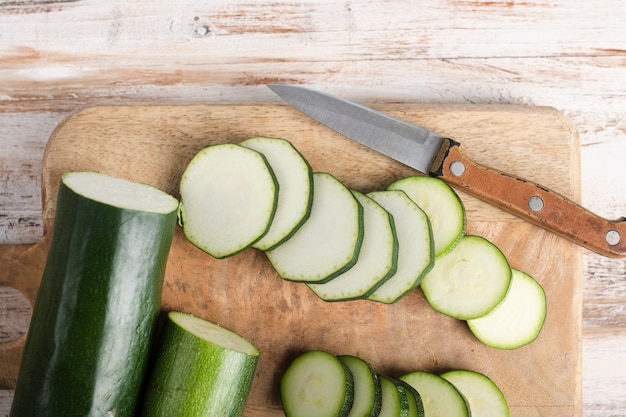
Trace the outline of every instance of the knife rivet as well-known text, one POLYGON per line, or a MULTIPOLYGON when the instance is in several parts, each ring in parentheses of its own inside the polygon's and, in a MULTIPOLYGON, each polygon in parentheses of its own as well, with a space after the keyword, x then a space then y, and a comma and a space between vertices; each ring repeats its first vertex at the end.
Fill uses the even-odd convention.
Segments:
POLYGON ((605 238, 608 244, 611 245, 617 245, 620 241, 621 238, 619 232, 613 229, 610 229, 606 234, 605 238))
POLYGON ((460 161, 455 161, 450 164, 450 170, 453 175, 458 177, 462 175, 465 171, 465 165, 460 161))
POLYGON ((544 205, 544 201, 538 196, 532 196, 528 201, 528 205, 531 210, 535 212, 537 212, 543 209, 544 205))

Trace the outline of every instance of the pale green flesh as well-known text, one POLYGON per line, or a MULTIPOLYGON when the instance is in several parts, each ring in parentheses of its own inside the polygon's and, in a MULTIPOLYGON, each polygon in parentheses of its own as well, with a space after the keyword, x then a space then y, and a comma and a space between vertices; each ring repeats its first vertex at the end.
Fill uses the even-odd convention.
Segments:
POLYGON ((351 192, 340 182, 330 174, 317 172, 313 174, 314 180, 314 197, 310 217, 293 236, 277 247, 265 253, 279 275, 284 279, 303 282, 322 283, 348 270, 356 262, 362 241, 363 233, 363 208, 351 192))
POLYGON ((471 413, 471 417, 510 417, 508 404, 505 397, 500 389, 496 386, 494 382, 484 375, 473 371, 461 370, 457 370, 444 373, 440 376, 447 380, 455 386, 463 396, 469 405, 471 413))
POLYGON ((279 191, 277 208, 269 230, 263 237, 251 246, 260 250, 268 250, 277 245, 287 238, 305 221, 309 214, 313 196, 311 168, 307 162, 291 143, 283 139, 260 137, 254 137, 241 142, 239 144, 262 153, 268 161, 276 177, 279 187, 279 191))
POLYGON ((178 207, 178 200, 164 192, 151 186, 109 176, 94 172, 70 172, 63 174, 63 181, 65 185, 76 193, 89 199, 118 208, 146 212, 165 214, 175 211, 178 207))
POLYGON ((401 416, 402 406, 400 394, 394 382, 383 376, 379 376, 382 390, 382 406, 378 417, 397 417, 401 416))
POLYGON ((259 351, 254 345, 244 338, 228 329, 189 314, 177 312, 169 312, 169 318, 182 329, 197 337, 217 346, 230 350, 254 356, 259 355, 259 351))
POLYGON ((357 263, 347 271, 324 284, 309 284, 310 288, 323 300, 330 301, 345 300, 366 297, 379 286, 395 272, 397 263, 397 242, 392 216, 377 203, 370 198, 358 192, 352 191, 363 207, 364 227, 363 240, 357 263))
POLYGON ((523 272, 513 269, 510 287, 504 301, 486 316, 468 321, 468 325, 472 333, 483 343, 493 347, 504 349, 515 349, 526 345, 534 341, 540 333, 545 321, 547 308, 545 292, 539 283, 523 272))
POLYGON ((452 251, 437 260, 433 269, 429 272, 421 283, 421 287, 428 302, 435 310, 454 318, 465 320, 484 316, 492 310, 504 299, 509 287, 511 276, 511 270, 506 258, 498 248, 486 239, 478 236, 464 236, 452 251))
POLYGON ((326 352, 318 351, 310 351, 296 358, 283 375, 281 381, 281 398, 283 409, 287 417, 335 417, 346 416, 352 404, 354 391, 352 376, 339 359, 326 352))
POLYGON ((459 197, 447 183, 437 178, 425 176, 412 176, 397 181, 389 185, 388 190, 403 190, 428 216, 431 223, 435 248, 435 257, 440 257, 453 248, 458 242, 465 230, 465 209, 459 197))
POLYGON ((399 378, 414 387, 421 397, 426 417, 470 417, 469 411, 464 399, 457 389, 449 382, 438 376, 430 373, 418 371, 403 376, 399 378))
POLYGON ((232 144, 210 146, 199 152, 191 161, 182 176, 180 185, 181 199, 181 215, 183 227, 186 237, 195 245, 217 258, 229 256, 248 247, 266 233, 274 215, 276 205, 278 189, 274 175, 264 157, 256 151, 232 144))
POLYGON ((368 296, 369 300, 385 303, 391 303, 395 302, 418 285, 426 272, 432 267, 434 260, 432 234, 429 221, 425 213, 401 191, 382 191, 369 193, 368 196, 373 199, 389 212, 393 216, 398 242, 398 253, 397 268, 395 274, 368 296))
POLYGON ((382 391, 378 377, 372 370, 369 364, 362 359, 352 356, 339 356, 338 358, 347 366, 352 373, 354 384, 354 397, 353 404, 348 417, 366 417, 377 416, 381 406, 382 391))

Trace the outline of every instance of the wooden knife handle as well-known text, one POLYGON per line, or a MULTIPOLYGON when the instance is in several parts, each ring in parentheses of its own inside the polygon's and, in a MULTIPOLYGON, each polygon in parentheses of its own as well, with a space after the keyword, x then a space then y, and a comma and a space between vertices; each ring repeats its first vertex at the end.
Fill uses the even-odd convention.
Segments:
POLYGON ((450 139, 446 139, 447 144, 442 147, 430 174, 444 180, 451 185, 509 212, 572 241, 588 249, 605 256, 614 258, 626 256, 626 218, 611 221, 600 217, 567 198, 540 185, 475 163, 466 157, 459 143, 450 139))

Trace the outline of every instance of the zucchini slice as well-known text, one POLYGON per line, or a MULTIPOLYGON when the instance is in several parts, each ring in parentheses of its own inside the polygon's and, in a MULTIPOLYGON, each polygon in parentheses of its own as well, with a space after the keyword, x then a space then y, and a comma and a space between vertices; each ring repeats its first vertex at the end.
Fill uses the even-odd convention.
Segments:
POLYGON ((94 415, 134 416, 147 365, 159 312, 165 267, 176 224, 178 199, 150 186, 91 172, 63 173, 59 190, 51 244, 25 345, 10 416, 66 417, 94 415))
POLYGON ((180 219, 186 238, 196 246, 216 258, 224 258, 235 254, 249 247, 263 236, 268 231, 274 216, 278 199, 278 185, 274 174, 265 157, 260 153, 248 148, 234 144, 221 144, 207 147, 197 153, 186 167, 180 182, 180 219))
POLYGON ((363 207, 364 231, 364 236, 357 263, 346 272, 323 284, 308 284, 312 291, 324 301, 341 301, 361 298, 365 298, 395 273, 397 267, 398 247, 396 234, 392 216, 372 199, 361 193, 353 190, 353 193, 363 207))
POLYGON ((483 343, 489 346, 502 349, 515 349, 526 345, 534 341, 540 333, 545 321, 547 306, 545 291, 537 281, 526 273, 513 269, 512 274, 510 288, 505 298, 495 309, 485 316, 467 321, 470 331, 483 343))
POLYGON ((510 415, 508 404, 504 394, 492 380, 483 374, 474 371, 464 370, 453 370, 440 375, 443 378, 453 384, 462 395, 468 404, 472 417, 509 417, 510 415))
POLYGON ((291 143, 284 139, 263 137, 254 137, 240 142, 239 145, 258 151, 266 157, 273 171, 279 185, 279 191, 276 211, 269 230, 263 237, 252 245, 255 248, 263 251, 272 249, 293 235, 306 220, 309 216, 313 197, 313 188, 312 169, 306 160, 295 148, 291 143))
POLYGON ((274 249, 264 252, 279 275, 286 280, 311 283, 324 283, 350 269, 357 261, 363 238, 363 207, 349 189, 329 173, 315 172, 313 176, 314 182, 314 197, 310 217, 297 232, 289 239, 274 249))
POLYGON ((293 360, 281 378, 280 385, 281 401, 286 417, 347 417, 354 401, 354 381, 352 373, 342 361, 328 352, 313 350, 302 354, 293 360))
POLYGON ((396 384, 395 381, 388 377, 379 374, 382 390, 382 406, 379 415, 381 417, 407 417, 409 412, 409 403, 405 391, 396 384))
POLYGON ((421 283, 421 288, 430 306, 436 310, 448 316, 463 320, 467 320, 484 316, 494 309, 504 298, 509 288, 511 279, 511 269, 505 256, 493 243, 482 237, 470 235, 465 235, 452 251, 437 260, 434 267, 427 275, 421 283))
POLYGON ((399 378, 412 386, 420 395, 423 402, 424 412, 425 416, 466 417, 470 417, 470 410, 465 400, 459 390, 452 384, 445 379, 437 375, 422 371, 414 371, 399 378))
POLYGON ((398 242, 398 252, 397 269, 394 275, 387 280, 371 294, 366 298, 370 300, 390 304, 396 302, 406 294, 418 286, 425 275, 432 267, 434 263, 434 255, 432 233, 428 217, 403 191, 397 190, 371 192, 367 195, 377 202, 393 216, 398 242))
POLYGON ((162 333, 155 357, 156 361, 148 380, 141 416, 150 417, 167 417, 179 415, 189 417, 230 416, 236 417, 242 415, 249 395, 259 356, 259 350, 246 339, 230 330, 195 316, 179 312, 169 312, 162 333))
POLYGON ((438 258, 449 252, 459 241, 466 231, 466 219, 464 206, 458 195, 447 183, 440 179, 427 176, 410 176, 394 182, 388 186, 388 190, 403 190, 428 216, 432 226, 435 251, 435 257, 438 258))
POLYGON ((354 397, 352 406, 348 417, 375 417, 379 415, 382 402, 382 390, 380 381, 378 376, 373 370, 370 364, 361 358, 349 355, 341 355, 337 357, 350 369, 353 376, 354 386, 354 397))

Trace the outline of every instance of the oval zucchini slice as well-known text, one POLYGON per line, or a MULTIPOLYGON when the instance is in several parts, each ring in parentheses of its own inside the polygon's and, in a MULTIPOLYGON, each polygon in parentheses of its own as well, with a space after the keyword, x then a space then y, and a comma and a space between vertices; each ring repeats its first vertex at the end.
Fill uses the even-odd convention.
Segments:
POLYGON ((169 312, 156 353, 156 362, 148 381, 141 415, 147 417, 169 417, 178 415, 188 417, 229 416, 237 417, 242 415, 249 395, 259 356, 259 350, 251 343, 244 338, 230 330, 195 316, 179 312, 169 312))
POLYGON ((443 378, 453 384, 465 399, 469 406, 471 417, 509 417, 510 415, 508 404, 505 397, 502 392, 491 379, 484 375, 475 371, 463 370, 453 370, 440 375, 443 378))
POLYGON ((379 415, 382 402, 382 393, 381 384, 378 376, 373 370, 370 364, 361 358, 349 355, 341 355, 337 357, 349 368, 353 376, 354 386, 354 397, 352 406, 348 417, 375 417, 379 415))
POLYGON ((255 248, 263 251, 272 249, 293 235, 306 220, 309 216, 313 197, 313 183, 311 167, 306 160, 295 148, 291 143, 283 139, 263 137, 256 137, 241 141, 239 145, 258 151, 266 157, 279 185, 279 190, 277 206, 269 231, 259 240, 252 245, 255 248))
POLYGON ((302 354, 293 360, 281 378, 280 385, 281 401, 286 417, 347 417, 354 400, 354 381, 351 371, 340 359, 327 352, 314 350, 302 354))
POLYGON ((435 310, 454 318, 466 320, 484 316, 496 307, 504 298, 509 288, 511 277, 511 269, 505 256, 493 243, 482 237, 470 235, 465 235, 452 251, 437 260, 434 267, 426 276, 421 284, 421 288, 428 302, 435 310))
POLYGON ((313 174, 314 180, 314 196, 310 217, 292 237, 274 249, 264 252, 279 275, 286 280, 311 283, 324 283, 350 269, 357 261, 363 238, 363 208, 351 191, 331 174, 318 172, 313 174))
POLYGON ((10 416, 35 416, 42 417, 98 415, 103 416, 129 417, 135 414, 152 344, 159 312, 165 267, 176 224, 178 200, 150 186, 91 172, 63 173, 59 190, 51 243, 25 345, 10 416))
POLYGON ((538 337, 545 322, 547 307, 545 291, 536 280, 526 273, 513 269, 512 274, 510 288, 505 298, 495 309, 485 316, 467 321, 470 331, 483 343, 489 346, 501 349, 515 349, 526 345, 532 342, 538 337))
POLYGON ((425 416, 465 417, 470 417, 470 411, 465 400, 460 392, 449 382, 445 379, 437 375, 422 371, 414 371, 399 378, 412 386, 420 395, 423 402, 425 416))
POLYGON ((181 201, 179 214, 184 233, 188 240, 196 246, 216 258, 224 258, 235 254, 249 247, 263 236, 268 231, 274 216, 278 199, 278 185, 272 169, 263 155, 251 149, 234 144, 222 144, 207 147, 196 154, 185 169, 180 182, 181 201))

